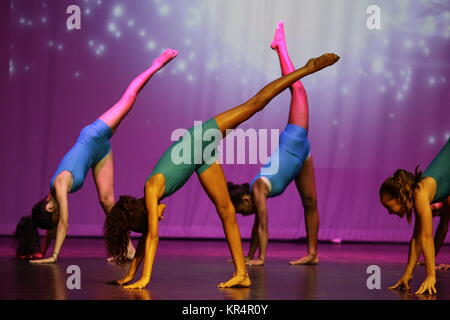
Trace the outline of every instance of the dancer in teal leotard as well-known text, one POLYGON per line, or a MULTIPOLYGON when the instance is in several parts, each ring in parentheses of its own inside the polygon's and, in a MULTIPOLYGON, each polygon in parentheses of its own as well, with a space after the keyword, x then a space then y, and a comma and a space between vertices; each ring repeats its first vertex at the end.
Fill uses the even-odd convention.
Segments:
MULTIPOLYGON (((413 276, 413 273, 422 252, 424 256, 427 276, 415 294, 427 293, 432 294, 436 293, 435 285, 436 281, 435 259, 446 237, 450 220, 450 138, 445 145, 423 173, 419 172, 417 167, 414 174, 405 170, 399 169, 390 177, 384 181, 380 189, 380 201, 389 213, 402 217, 406 216, 411 222, 413 209, 415 214, 415 223, 413 235, 411 239, 407 267, 402 277, 391 289, 403 288, 410 289, 409 284, 413 276), (441 218, 433 240, 433 225, 432 218, 436 216, 441 218)), ((437 269, 450 269, 450 264, 439 265, 437 269)))
POLYGON ((169 148, 161 157, 145 184, 145 202, 146 212, 139 212, 139 199, 134 206, 127 197, 123 202, 119 200, 105 221, 105 235, 108 252, 120 262, 125 257, 126 247, 130 230, 136 230, 137 220, 143 221, 142 216, 147 215, 147 222, 141 229, 143 233, 138 244, 135 257, 126 276, 117 282, 129 289, 144 288, 150 281, 158 240, 158 221, 161 220, 164 207, 160 200, 180 189, 195 171, 203 188, 214 204, 222 222, 228 244, 235 266, 236 272, 230 280, 218 285, 222 287, 249 286, 250 282, 246 269, 239 230, 235 216, 235 210, 228 193, 226 181, 220 164, 213 159, 215 155, 213 149, 225 135, 229 129, 233 129, 263 109, 274 97, 303 77, 335 63, 340 58, 333 54, 326 54, 318 58, 310 60, 304 67, 268 84, 252 98, 241 105, 217 115, 204 123, 200 126, 192 128, 178 141, 172 144, 169 148), (174 159, 173 150, 177 151, 186 141, 190 141, 183 152, 183 157, 188 161, 178 163, 178 159, 174 159), (195 130, 208 130, 211 134, 211 139, 198 141, 195 135, 195 130), (135 283, 129 284, 134 278, 142 261, 143 269, 141 278, 135 283), (192 131, 195 139, 190 138, 192 131))
MULTIPOLYGON (((113 180, 113 159, 109 140, 117 129, 119 125, 132 108, 140 91, 154 74, 177 55, 176 50, 168 49, 156 59, 149 68, 133 80, 119 101, 93 123, 83 128, 75 144, 63 158, 51 180, 49 194, 33 207, 31 216, 27 216, 22 218, 16 228, 15 237, 17 241, 17 248, 16 253, 18 257, 26 259, 37 259, 30 262, 35 263, 55 263, 68 230, 68 203, 67 198, 68 194, 78 191, 82 186, 89 170, 92 169, 93 177, 96 185, 99 201, 106 215, 108 215, 115 203, 113 180), (49 230, 41 250, 37 228, 49 230), (40 259, 45 255, 49 245, 54 238, 55 240, 54 252, 50 258, 40 259)), ((129 240, 127 247, 127 256, 131 259, 134 255, 134 248, 129 240)))
MULTIPOLYGON (((246 216, 255 214, 251 238, 251 243, 246 260, 247 265, 263 266, 265 262, 268 240, 268 212, 266 204, 268 199, 282 194, 290 183, 294 180, 304 208, 308 243, 308 254, 302 258, 290 262, 290 264, 315 264, 319 262, 317 251, 319 219, 313 162, 310 152, 310 144, 308 138, 308 114, 309 110, 306 91, 301 82, 297 81, 290 87, 291 95, 291 101, 288 122, 279 139, 279 146, 271 157, 271 161, 262 167, 259 174, 249 183, 240 185, 229 182, 228 186, 231 197, 237 212, 246 216), (277 167, 279 171, 272 173, 266 172, 272 167, 277 167), (259 256, 255 258, 255 253, 259 247, 259 256)), ((294 67, 288 54, 284 31, 284 22, 279 21, 271 47, 277 52, 280 62, 282 74, 288 74, 293 71, 294 67)))

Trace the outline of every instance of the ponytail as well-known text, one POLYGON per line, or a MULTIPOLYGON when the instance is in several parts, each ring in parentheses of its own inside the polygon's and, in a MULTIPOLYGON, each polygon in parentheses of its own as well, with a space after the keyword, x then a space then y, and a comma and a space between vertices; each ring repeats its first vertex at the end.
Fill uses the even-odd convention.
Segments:
POLYGON ((406 216, 409 223, 411 223, 412 217, 412 211, 414 204, 414 193, 415 189, 421 188, 419 184, 422 179, 422 173, 419 169, 419 166, 416 166, 414 174, 408 171, 401 169, 396 170, 393 175, 384 181, 380 189, 380 194, 387 194, 392 198, 397 200, 406 210, 406 216))
POLYGON ((40 251, 40 238, 37 227, 33 222, 33 219, 29 216, 23 216, 17 225, 14 235, 14 238, 16 246, 16 257, 26 257, 40 251))

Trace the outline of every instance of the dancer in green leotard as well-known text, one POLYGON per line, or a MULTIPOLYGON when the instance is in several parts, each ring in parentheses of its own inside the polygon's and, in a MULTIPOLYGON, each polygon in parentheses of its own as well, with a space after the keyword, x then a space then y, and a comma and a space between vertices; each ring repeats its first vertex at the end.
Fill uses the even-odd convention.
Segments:
MULTIPOLYGON (((409 289, 409 285, 421 253, 424 255, 427 275, 421 286, 415 293, 420 294, 427 293, 436 294, 435 285, 436 281, 435 258, 446 236, 450 219, 450 139, 428 167, 423 174, 416 169, 415 174, 401 169, 397 170, 392 177, 385 180, 380 189, 380 200, 384 207, 391 213, 403 218, 406 214, 407 220, 411 221, 413 208, 415 213, 415 223, 413 235, 410 244, 408 263, 402 278, 390 289, 404 288, 409 289), (433 227, 432 220, 433 216, 440 216, 440 222, 433 241, 433 227)), ((449 269, 450 265, 440 265, 438 269, 449 269)))
MULTIPOLYGON (((160 204, 160 200, 182 187, 193 173, 197 172, 201 184, 207 194, 214 204, 222 222, 228 244, 234 263, 236 271, 231 279, 218 285, 222 287, 249 286, 250 280, 246 271, 239 229, 236 221, 235 210, 228 193, 226 180, 221 167, 219 163, 214 161, 214 152, 206 157, 200 157, 202 161, 189 165, 175 163, 171 156, 173 148, 178 148, 185 139, 181 139, 171 146, 160 159, 145 185, 145 205, 147 213, 147 224, 141 228, 146 229, 139 241, 135 257, 126 276, 117 283, 126 284, 133 280, 140 264, 144 261, 142 276, 137 282, 124 286, 128 289, 143 288, 150 282, 151 274, 158 242, 158 218, 161 219, 164 207, 160 204)), ((312 59, 303 67, 267 85, 253 97, 245 103, 218 115, 203 124, 203 128, 217 128, 221 136, 214 138, 212 142, 194 141, 196 145, 200 143, 200 149, 194 147, 188 155, 191 160, 205 154, 206 148, 214 147, 219 140, 227 134, 227 130, 235 128, 261 110, 277 95, 301 78, 335 63, 340 58, 333 54, 325 54, 318 58, 312 59)), ((128 210, 132 206, 124 206, 119 202, 105 221, 105 234, 108 252, 120 261, 125 256, 129 230, 137 225, 136 220, 142 219, 143 212, 132 212, 128 210)), ((189 132, 196 131, 193 127, 189 132)))

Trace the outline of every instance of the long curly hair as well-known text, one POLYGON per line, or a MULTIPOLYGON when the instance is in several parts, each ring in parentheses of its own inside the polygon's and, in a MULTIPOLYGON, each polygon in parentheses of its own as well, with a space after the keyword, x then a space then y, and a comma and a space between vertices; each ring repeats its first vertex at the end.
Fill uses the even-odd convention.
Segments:
POLYGON ((17 225, 13 236, 14 236, 16 247, 16 256, 21 257, 25 257, 40 252, 40 236, 37 228, 48 230, 57 227, 52 218, 53 213, 45 211, 45 207, 47 203, 46 197, 33 206, 31 215, 22 217, 17 225))
POLYGON ((124 264, 127 260, 127 250, 130 237, 130 231, 141 233, 147 232, 148 226, 147 222, 148 220, 146 211, 144 198, 138 199, 131 196, 120 196, 118 201, 107 216, 104 225, 105 246, 109 256, 113 257, 115 262, 120 265, 124 264))
POLYGON ((16 246, 16 257, 27 257, 31 255, 40 251, 40 238, 37 227, 33 222, 31 216, 23 216, 20 220, 15 229, 14 238, 16 246))
MULTIPOLYGON (((243 201, 243 197, 246 195, 250 195, 250 186, 248 183, 240 184, 235 184, 231 182, 227 182, 227 185, 230 196, 232 202, 235 207, 239 206, 243 201)), ((247 216, 251 214, 246 214, 239 212, 237 213, 239 213, 245 216, 247 216)))
POLYGON ((380 195, 386 194, 390 197, 397 200, 402 207, 406 209, 406 216, 409 223, 411 222, 412 216, 412 212, 414 205, 414 190, 420 188, 419 184, 423 177, 418 165, 415 169, 414 173, 401 169, 396 170, 393 175, 385 180, 381 186, 379 191, 380 195))

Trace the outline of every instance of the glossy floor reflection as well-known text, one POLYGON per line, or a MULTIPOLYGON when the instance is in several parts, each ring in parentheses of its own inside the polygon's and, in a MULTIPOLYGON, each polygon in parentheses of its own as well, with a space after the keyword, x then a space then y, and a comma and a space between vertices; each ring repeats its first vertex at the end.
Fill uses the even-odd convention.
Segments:
MULTIPOLYGON (((241 289, 219 289, 215 286, 233 273, 233 266, 226 262, 228 255, 226 243, 222 241, 190 241, 160 240, 152 281, 146 290, 137 290, 127 291, 117 286, 106 284, 112 280, 118 280, 126 270, 106 261, 103 241, 99 239, 68 239, 57 265, 30 265, 13 259, 12 239, 8 238, 0 238, 0 268, 2 275, 0 282, 0 299, 145 299, 168 300, 188 299, 199 300, 265 299, 286 300, 309 299, 450 299, 450 271, 438 271, 437 296, 429 297, 387 290, 387 286, 394 284, 402 274, 408 249, 407 245, 351 244, 334 245, 330 244, 320 244, 320 266, 289 266, 288 261, 304 254, 304 244, 280 242, 270 243, 268 259, 264 267, 250 267, 249 271, 253 284, 251 288, 241 289), (368 290, 366 284, 368 276, 366 272, 368 265, 377 264, 381 269, 381 290, 368 290), (66 283, 69 276, 66 272, 69 265, 78 265, 81 270, 81 290, 68 290, 66 283)), ((418 266, 412 284, 413 288, 418 288, 425 273, 425 267, 418 266)), ((450 262, 450 248, 444 246, 437 262, 450 262)))

